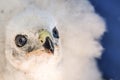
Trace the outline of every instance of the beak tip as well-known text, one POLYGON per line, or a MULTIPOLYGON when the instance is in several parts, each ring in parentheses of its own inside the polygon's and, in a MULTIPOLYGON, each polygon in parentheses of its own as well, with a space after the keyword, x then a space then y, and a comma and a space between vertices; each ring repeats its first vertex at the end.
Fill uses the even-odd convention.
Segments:
POLYGON ((49 50, 53 53, 51 54, 54 54, 54 49, 49 50))

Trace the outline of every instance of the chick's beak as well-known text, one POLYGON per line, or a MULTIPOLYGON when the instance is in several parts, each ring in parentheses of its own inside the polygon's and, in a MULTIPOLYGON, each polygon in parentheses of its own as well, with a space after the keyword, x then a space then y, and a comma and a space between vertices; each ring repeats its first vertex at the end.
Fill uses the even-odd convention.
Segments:
POLYGON ((49 37, 46 37, 45 43, 43 45, 44 48, 52 53, 54 53, 54 45, 52 41, 49 37))
POLYGON ((54 54, 54 45, 51 34, 46 30, 43 30, 39 32, 39 39, 41 43, 45 50, 46 51, 54 54))

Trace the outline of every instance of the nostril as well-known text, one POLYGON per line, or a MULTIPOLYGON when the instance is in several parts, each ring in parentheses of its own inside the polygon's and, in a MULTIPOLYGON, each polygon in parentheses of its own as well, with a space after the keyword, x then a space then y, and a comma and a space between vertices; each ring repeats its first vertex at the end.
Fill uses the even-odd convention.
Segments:
POLYGON ((43 43, 43 40, 41 40, 41 43, 43 43))

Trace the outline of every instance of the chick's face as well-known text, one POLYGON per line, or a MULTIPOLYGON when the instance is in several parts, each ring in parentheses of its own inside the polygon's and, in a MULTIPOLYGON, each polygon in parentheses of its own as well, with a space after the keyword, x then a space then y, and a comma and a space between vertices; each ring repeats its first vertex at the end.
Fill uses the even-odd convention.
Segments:
POLYGON ((38 12, 31 12, 27 11, 23 13, 22 13, 11 20, 7 27, 6 36, 6 57, 8 61, 14 67, 17 69, 23 70, 26 71, 34 68, 39 65, 39 67, 40 67, 47 63, 47 64, 56 65, 57 62, 60 57, 60 53, 59 38, 59 34, 58 30, 56 26, 55 20, 47 14, 43 12, 42 13, 37 11, 38 12))

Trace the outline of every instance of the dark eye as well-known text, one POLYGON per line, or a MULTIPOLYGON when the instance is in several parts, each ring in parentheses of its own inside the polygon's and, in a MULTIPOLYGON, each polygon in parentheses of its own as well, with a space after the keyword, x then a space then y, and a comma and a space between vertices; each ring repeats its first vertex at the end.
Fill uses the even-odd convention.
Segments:
POLYGON ((57 28, 55 28, 57 27, 53 28, 53 35, 55 38, 59 38, 59 34, 57 28))
POLYGON ((17 47, 22 47, 27 43, 27 39, 25 35, 20 35, 20 34, 16 36, 15 39, 15 43, 17 47))

